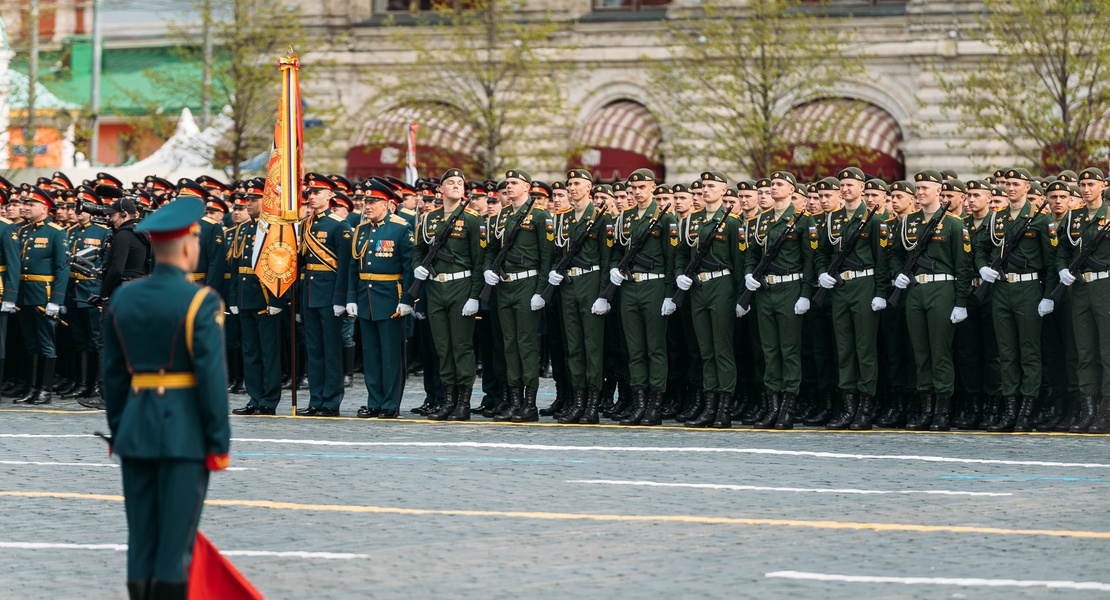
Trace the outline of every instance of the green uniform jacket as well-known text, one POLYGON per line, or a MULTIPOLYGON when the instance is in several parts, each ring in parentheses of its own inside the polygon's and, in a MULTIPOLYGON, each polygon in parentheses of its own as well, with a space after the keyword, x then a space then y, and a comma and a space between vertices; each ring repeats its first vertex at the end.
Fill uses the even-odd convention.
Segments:
POLYGON ((491 269, 496 256, 500 252, 505 235, 521 222, 521 229, 510 251, 521 258, 521 262, 506 260, 503 266, 504 273, 510 273, 537 270, 539 275, 533 279, 535 289, 534 294, 540 294, 547 285, 547 274, 551 270, 555 246, 554 241, 555 232, 553 218, 546 210, 533 208, 526 213, 517 211, 510 205, 503 208, 497 217, 492 220, 493 235, 485 259, 485 270, 491 269))
POLYGON ((346 220, 335 215, 329 210, 311 219, 311 227, 307 232, 302 229, 300 246, 301 266, 304 277, 301 288, 304 308, 324 308, 347 303, 348 270, 351 256, 352 230, 346 220))
POLYGON ((198 260, 198 271, 193 274, 193 280, 202 285, 209 285, 219 290, 223 285, 223 276, 226 266, 226 258, 224 234, 224 228, 221 222, 205 217, 199 221, 200 231, 200 256, 198 260))
POLYGON ((127 459, 178 459, 204 461, 209 454, 224 455, 228 453, 230 437, 223 331, 223 302, 211 288, 199 288, 188 279, 185 272, 173 266, 158 263, 150 276, 121 287, 112 296, 106 310, 103 356, 103 391, 114 452, 127 459), (133 378, 133 374, 146 374, 157 383, 162 372, 171 377, 165 379, 165 388, 138 386, 143 382, 133 378), (187 317, 198 293, 206 290, 189 327, 187 317), (169 382, 182 376, 195 376, 195 383, 175 386, 169 382))
MULTIPOLYGON (((578 238, 584 230, 590 226, 590 221, 596 221, 573 261, 570 267, 588 268, 597 264, 602 275, 599 280, 598 298, 609 282, 608 275, 613 238, 612 233, 613 227, 611 217, 588 201, 580 219, 576 221, 574 209, 555 215, 556 249, 553 264, 558 263, 569 250, 572 242, 578 238)), ((541 272, 541 276, 546 280, 546 274, 541 272)))
MULTIPOLYGON (((798 216, 796 227, 787 237, 781 249, 773 262, 788 274, 802 273, 802 287, 801 296, 808 299, 812 297, 816 280, 813 255, 819 244, 819 227, 810 216, 802 214, 798 216)), ((744 274, 751 274, 762 259, 766 251, 784 231, 794 217, 796 210, 791 204, 777 221, 774 217, 774 209, 769 209, 760 214, 755 223, 754 232, 746 242, 745 263, 744 274)), ((773 271, 767 274, 778 274, 773 271)))
MULTIPOLYGON (((988 230, 990 223, 990 217, 992 213, 988 212, 980 224, 976 227, 973 215, 968 215, 963 218, 965 228, 968 232, 971 240, 973 256, 973 265, 978 263, 978 250, 983 243, 988 243, 986 240, 988 230)), ((972 282, 974 288, 982 283, 977 272, 974 272, 972 282)))
POLYGON ((733 286, 737 296, 741 293, 743 286, 744 255, 741 249, 742 231, 744 224, 740 219, 728 213, 728 208, 722 205, 712 216, 704 209, 691 214, 678 221, 679 239, 675 260, 675 277, 682 274, 703 244, 709 243, 710 247, 698 268, 698 273, 731 269, 733 286), (706 240, 718 219, 724 219, 724 223, 716 231, 712 240, 706 240))
MULTIPOLYGON (((110 230, 105 226, 90 222, 87 226, 77 225, 69 229, 68 245, 70 254, 74 255, 89 248, 96 248, 102 252, 106 249, 104 242, 110 234, 110 230)), ((70 297, 77 302, 80 307, 85 308, 89 307, 88 298, 99 295, 100 289, 100 280, 71 271, 70 276, 71 281, 68 292, 70 297)), ((99 265, 103 256, 99 255, 92 263, 99 265)))
MULTIPOLYGON (((1054 268, 1058 242, 1056 226, 1048 214, 1042 213, 1036 216, 1015 247, 1007 249, 1007 255, 1024 258, 1027 262, 1026 267, 1019 267, 1008 260, 1003 262, 1000 269, 1002 273, 1026 274, 1037 273, 1044 286, 1043 297, 1047 297, 1059 282, 1058 270, 1054 268)), ((983 232, 976 240, 977 244, 973 246, 973 257, 976 274, 979 268, 988 266, 1000 253, 1003 245, 1013 230, 1017 229, 1035 211, 1031 202, 1026 201, 1017 218, 1011 218, 1009 208, 1003 208, 990 214, 983 232)))
MULTIPOLYGON (((666 297, 672 297, 675 289, 673 279, 675 255, 679 241, 677 219, 672 213, 662 214, 656 225, 650 232, 638 255, 652 266, 646 266, 637 261, 631 262, 630 273, 657 273, 666 274, 665 283, 666 297)), ((645 209, 642 216, 638 216, 639 208, 633 207, 622 212, 614 225, 614 232, 616 236, 611 262, 614 267, 623 259, 631 244, 649 224, 659 210, 657 203, 653 200, 645 209)))
MULTIPOLYGON (((854 271, 874 269, 873 281, 876 287, 872 296, 885 298, 889 295, 891 278, 889 269, 887 248, 890 240, 890 229, 885 220, 877 213, 867 221, 841 271, 854 271)), ((869 213, 866 203, 861 202, 850 215, 846 206, 825 215, 823 230, 814 259, 816 273, 826 272, 835 256, 842 251, 842 240, 852 235, 869 213)))
POLYGON ((20 280, 21 258, 17 227, 10 220, 0 217, 0 267, 4 269, 0 273, 0 285, 2 285, 2 301, 17 302, 20 280))
POLYGON ((358 317, 369 320, 378 321, 393 318, 398 303, 413 305, 413 299, 406 293, 412 282, 413 264, 412 260, 414 241, 413 231, 406 220, 396 215, 389 215, 378 227, 369 221, 363 222, 355 230, 351 253, 347 303, 358 303, 358 317), (375 279, 374 275, 387 276, 400 276, 399 280, 375 279))
MULTIPOLYGON (((482 273, 486 248, 486 219, 467 208, 456 221, 441 250, 446 252, 450 259, 442 255, 433 260, 431 270, 432 274, 450 274, 470 270, 470 291, 467 298, 477 299, 484 284, 482 273)), ((426 214, 421 221, 416 233, 415 248, 413 254, 413 266, 419 266, 427 255, 439 231, 449 216, 444 216, 444 209, 440 207, 426 214)))
MULTIPOLYGON (((1062 238, 1058 245, 1055 271, 1058 277, 1059 271, 1069 267, 1071 262, 1083 249, 1083 244, 1091 243, 1095 238, 1099 229, 1106 224, 1110 207, 1105 200, 1096 212, 1092 220, 1086 207, 1070 210, 1061 222, 1064 231, 1060 233, 1062 238)), ((1082 266, 1077 272, 1099 272, 1109 270, 1106 265, 1110 265, 1110 240, 1103 239, 1091 257, 1094 261, 1082 266)))
POLYGON ((253 252, 254 238, 259 224, 256 218, 238 225, 229 236, 229 270, 232 276, 230 280, 228 300, 230 306, 237 306, 240 310, 257 311, 265 309, 269 306, 283 309, 288 305, 291 294, 287 293, 275 299, 263 286, 253 268, 253 252))
MULTIPOLYGON (((955 294, 955 307, 967 307, 971 289, 971 281, 973 276, 970 235, 960 217, 948 212, 941 220, 926 248, 924 256, 935 261, 934 269, 926 269, 919 265, 914 275, 935 274, 947 274, 956 277, 955 294)), ((927 216, 920 210, 900 219, 891 245, 892 251, 890 257, 890 272, 896 275, 904 269, 909 253, 919 241, 920 234, 925 228, 932 215, 927 216)))
POLYGON ((48 218, 36 224, 25 223, 14 235, 19 242, 22 262, 20 274, 23 278, 19 287, 17 304, 23 306, 45 306, 49 301, 59 305, 63 304, 69 279, 69 267, 65 262, 67 243, 65 230, 48 218), (25 278, 28 276, 35 278, 53 278, 48 281, 37 281, 25 278))

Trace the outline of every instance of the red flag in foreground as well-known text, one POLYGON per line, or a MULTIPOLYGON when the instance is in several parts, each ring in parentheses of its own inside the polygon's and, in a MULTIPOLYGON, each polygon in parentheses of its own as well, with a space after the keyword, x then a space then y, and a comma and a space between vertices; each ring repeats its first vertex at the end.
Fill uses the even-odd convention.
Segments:
POLYGON ((253 586, 215 546, 198 530, 196 536, 188 584, 188 600, 262 600, 263 596, 253 586))

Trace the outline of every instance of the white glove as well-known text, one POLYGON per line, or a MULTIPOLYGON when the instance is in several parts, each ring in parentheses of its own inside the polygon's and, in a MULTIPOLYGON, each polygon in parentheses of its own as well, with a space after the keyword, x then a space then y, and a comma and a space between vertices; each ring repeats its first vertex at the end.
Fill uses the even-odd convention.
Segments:
POLYGON ((491 270, 487 270, 483 272, 483 276, 485 283, 491 286, 495 286, 500 282, 500 278, 491 270))
POLYGON ((50 317, 54 317, 58 314, 60 310, 60 306, 52 302, 48 302, 45 307, 45 312, 46 316, 50 317))
POLYGON ((613 267, 610 271, 610 280, 612 284, 616 286, 620 286, 623 282, 625 278, 618 268, 613 267))
POLYGON ((303 322, 303 316, 301 313, 297 313, 296 315, 295 313, 295 320, 298 324, 303 322))
POLYGON ((336 317, 344 316, 349 312, 346 307, 347 306, 341 305, 333 305, 333 312, 336 317))
POLYGON ((760 282, 755 279, 753 275, 749 273, 750 274, 745 274, 745 284, 746 288, 750 291, 758 291, 761 287, 760 282))
POLYGON ((598 298, 593 304, 591 308, 591 313, 597 315, 604 315, 608 313, 611 309, 610 303, 606 299, 602 298, 598 298))
POLYGON ((887 302, 885 298, 879 297, 874 297, 871 302, 871 308, 873 312, 878 312, 887 308, 887 302))
MULTIPOLYGON (((479 300, 471 298, 465 302, 461 312, 462 316, 468 317, 476 315, 479 309, 479 300)), ((417 318, 424 319, 423 315, 417 318)), ((424 313, 415 313, 421 315, 424 313)))
POLYGON ((979 269, 980 278, 985 282, 992 283, 998 280, 1000 273, 993 269, 988 266, 985 266, 979 269))
POLYGON ((1076 282, 1076 277, 1067 269, 1062 269, 1059 273, 1060 282, 1067 286, 1069 286, 1076 282))
POLYGON ((59 309, 60 314, 65 315, 68 311, 67 306, 63 304, 64 305, 60 305, 60 311, 59 309))
POLYGON ((405 316, 409 315, 413 313, 413 307, 410 305, 402 303, 399 303, 394 311, 400 316, 405 316))
POLYGON ((357 303, 347 303, 344 308, 347 315, 354 317, 358 317, 358 307, 357 303))
POLYGON ((900 273, 893 281, 894 286, 900 289, 906 289, 911 282, 910 278, 904 274, 900 273))
POLYGON ((16 306, 14 302, 10 301, 3 301, 0 305, 0 312, 11 313, 16 312, 16 306))
POLYGON ((413 313, 413 317, 417 320, 425 320, 426 318, 426 314, 422 312, 418 312, 414 311, 413 313))
POLYGON ((1042 317, 1052 313, 1054 310, 1054 300, 1050 299, 1042 299, 1039 303, 1037 309, 1038 315, 1042 317))
POLYGON ((665 298, 662 305, 661 312, 662 316, 668 316, 674 313, 678 309, 672 298, 665 298))
POLYGON ((538 294, 533 294, 530 300, 530 307, 532 311, 537 311, 543 309, 546 304, 545 300, 538 294))
POLYGON ((271 316, 277 315, 277 314, 281 313, 283 309, 278 307, 268 306, 267 309, 267 313, 271 316))
POLYGON ((549 271, 548 282, 550 285, 557 286, 561 284, 564 279, 564 276, 559 274, 555 270, 549 271))
POLYGON ((950 321, 954 324, 960 323, 966 319, 968 315, 966 308, 957 306, 953 308, 952 313, 951 311, 950 321))
MULTIPOLYGON (((229 310, 233 315, 238 315, 239 313, 239 307, 235 306, 231 306, 230 305, 229 310)), ((7 304, 6 302, 3 304, 7 304)))
POLYGON ((818 276, 818 282, 821 287, 825 289, 833 289, 836 285, 836 279, 832 276, 827 273, 822 272, 818 276))
POLYGON ((736 304, 735 310, 737 318, 741 318, 742 317, 750 312, 750 307, 746 309, 739 304, 736 304))
POLYGON ((693 280, 689 277, 683 274, 679 274, 676 278, 675 282, 677 287, 682 290, 689 290, 693 284, 693 280))
POLYGON ((794 309, 795 314, 800 316, 805 314, 810 308, 810 300, 801 296, 796 303, 794 309))
POLYGON ((430 274, 429 270, 422 266, 418 266, 414 268, 413 274, 416 280, 426 280, 430 274))

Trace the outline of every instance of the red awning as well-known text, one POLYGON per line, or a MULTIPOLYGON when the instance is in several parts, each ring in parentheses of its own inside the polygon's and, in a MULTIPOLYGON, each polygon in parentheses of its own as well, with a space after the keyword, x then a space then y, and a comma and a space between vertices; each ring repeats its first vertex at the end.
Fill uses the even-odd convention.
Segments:
POLYGON ((859 166, 866 174, 891 180, 904 178, 905 169, 900 146, 903 138, 901 127, 891 114, 876 105, 852 99, 836 98, 815 101, 794 108, 786 115, 790 126, 786 137, 805 142, 794 146, 790 166, 800 178, 811 179, 829 174, 839 168, 849 165, 859 166), (826 144, 835 144, 838 150, 817 163, 810 158, 813 149, 826 144))
POLYGON ((477 151, 477 146, 472 128, 459 120, 450 117, 447 109, 398 107, 385 112, 369 121, 359 133, 348 152, 346 173, 349 178, 364 178, 371 175, 403 177, 406 164, 407 140, 410 122, 416 121, 418 127, 416 134, 416 165, 421 176, 437 176, 448 168, 457 167, 465 169, 473 164, 477 151))
POLYGON ((597 181, 610 181, 624 178, 637 168, 651 168, 661 182, 665 177, 662 149, 662 130, 655 118, 643 105, 633 101, 621 100, 609 104, 594 112, 574 136, 577 147, 584 148, 579 155, 571 157, 566 168, 587 167, 597 181))

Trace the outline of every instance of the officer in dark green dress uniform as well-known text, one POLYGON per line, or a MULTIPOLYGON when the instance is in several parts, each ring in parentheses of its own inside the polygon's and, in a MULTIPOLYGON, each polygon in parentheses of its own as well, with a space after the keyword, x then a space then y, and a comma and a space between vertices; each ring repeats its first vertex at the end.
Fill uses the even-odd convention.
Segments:
POLYGON ((15 235, 21 249, 22 265, 17 303, 24 340, 31 357, 30 365, 32 381, 31 391, 14 403, 49 404, 52 400, 52 391, 56 359, 55 332, 58 314, 64 301, 69 279, 69 267, 65 261, 67 242, 64 228, 56 224, 48 215, 55 204, 54 194, 32 185, 27 192, 22 211, 25 222, 15 235))
POLYGON ((196 183, 183 178, 179 182, 176 192, 176 198, 191 196, 199 197, 205 204, 205 215, 200 222, 202 255, 199 260, 198 271, 192 275, 194 281, 201 285, 205 285, 218 289, 223 286, 226 263, 226 250, 223 221, 228 209, 227 203, 218 195, 211 195, 196 183))
POLYGON ((351 257, 351 227, 346 221, 331 213, 328 207, 336 189, 336 183, 321 174, 307 173, 304 185, 311 215, 301 224, 300 239, 301 267, 305 276, 301 284, 301 300, 300 307, 303 317, 310 399, 308 409, 297 413, 302 416, 338 417, 343 396, 342 318, 347 314, 348 290, 348 270, 351 257))
MULTIPOLYGON (((15 312, 19 289, 21 260, 20 246, 18 242, 17 228, 11 220, 5 217, 0 217, 0 287, 0 357, 0 380, 2 380, 5 366, 9 316, 15 312)), ((6 179, 0 177, 0 201, 5 207, 15 200, 14 189, 6 179)))
MULTIPOLYGON (((100 308, 90 303, 90 299, 100 295, 100 281, 96 274, 73 269, 70 273, 70 283, 68 287, 66 300, 68 329, 73 338, 74 350, 77 354, 77 387, 68 394, 63 394, 63 398, 85 399, 96 397, 93 406, 99 408, 99 394, 95 393, 96 371, 94 363, 100 331, 101 319, 100 308)), ((70 256, 85 256, 89 264, 99 267, 110 230, 104 225, 93 222, 90 215, 82 210, 76 213, 77 222, 69 231, 68 245, 70 256)), ((76 203, 98 205, 102 204, 95 191, 87 186, 80 186, 76 191, 76 203)))
POLYGON ((358 317, 362 341, 364 376, 367 393, 367 404, 358 410, 357 417, 397 418, 403 387, 403 357, 405 353, 404 317, 411 314, 413 301, 407 294, 412 278, 413 231, 406 220, 390 213, 390 202, 395 192, 377 181, 371 180, 364 185, 364 220, 355 228, 348 273, 347 312, 358 317))
POLYGON ((195 537, 211 471, 228 467, 230 429, 228 420, 223 329, 224 305, 214 289, 194 285, 189 276, 200 255, 197 223, 205 208, 198 198, 182 198, 153 213, 135 229, 149 233, 157 263, 150 276, 116 290, 106 308, 103 365, 103 387, 111 439, 110 451, 120 456, 128 529, 127 587, 131 598, 187 599, 188 577, 195 537))

